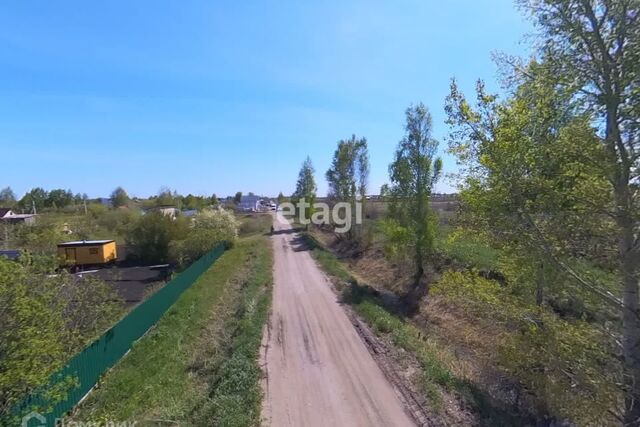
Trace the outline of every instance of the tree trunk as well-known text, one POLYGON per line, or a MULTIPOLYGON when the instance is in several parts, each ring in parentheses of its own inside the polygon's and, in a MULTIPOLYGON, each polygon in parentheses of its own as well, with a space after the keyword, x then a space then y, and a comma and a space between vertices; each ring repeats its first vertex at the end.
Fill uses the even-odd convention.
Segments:
POLYGON ((428 294, 429 290, 428 282, 424 276, 424 268, 420 263, 417 267, 415 278, 411 288, 404 297, 405 309, 406 314, 410 316, 414 315, 418 310, 420 305, 420 301, 428 294))
POLYGON ((639 272, 637 256, 632 252, 634 235, 632 229, 625 229, 623 233, 620 250, 622 257, 623 301, 623 351, 625 370, 625 383, 626 389, 624 421, 626 426, 640 426, 640 339, 639 294, 639 272))

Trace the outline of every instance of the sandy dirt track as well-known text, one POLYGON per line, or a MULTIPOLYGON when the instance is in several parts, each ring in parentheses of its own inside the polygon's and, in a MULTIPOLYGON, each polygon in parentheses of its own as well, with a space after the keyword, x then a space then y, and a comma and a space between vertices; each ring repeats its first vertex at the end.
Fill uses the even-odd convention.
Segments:
POLYGON ((276 232, 272 239, 274 247, 274 283, 273 310, 263 341, 262 362, 265 372, 264 386, 263 424, 274 426, 408 426, 415 425, 405 410, 394 389, 374 360, 332 291, 327 277, 320 270, 279 212, 274 222, 276 232))

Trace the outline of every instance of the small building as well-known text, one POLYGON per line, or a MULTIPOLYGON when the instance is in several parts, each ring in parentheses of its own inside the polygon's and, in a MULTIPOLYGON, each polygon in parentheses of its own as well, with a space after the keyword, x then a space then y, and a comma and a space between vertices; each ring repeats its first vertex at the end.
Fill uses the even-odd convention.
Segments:
POLYGON ((175 219, 180 213, 180 211, 176 206, 168 205, 160 205, 162 206, 153 207, 148 209, 143 212, 145 213, 158 212, 165 216, 175 219))
POLYGON ((71 266, 86 265, 98 265, 111 263, 116 261, 117 255, 116 244, 114 240, 84 240, 82 241, 74 241, 62 243, 57 245, 58 257, 60 261, 61 265, 71 266))
POLYGON ((10 224, 20 224, 31 225, 35 223, 36 215, 32 214, 16 214, 13 210, 6 208, 0 208, 0 222, 10 224))
POLYGON ((254 195, 243 195, 241 198, 240 203, 237 204, 236 208, 241 211, 248 211, 255 212, 260 210, 262 205, 262 201, 263 197, 258 196, 254 195))

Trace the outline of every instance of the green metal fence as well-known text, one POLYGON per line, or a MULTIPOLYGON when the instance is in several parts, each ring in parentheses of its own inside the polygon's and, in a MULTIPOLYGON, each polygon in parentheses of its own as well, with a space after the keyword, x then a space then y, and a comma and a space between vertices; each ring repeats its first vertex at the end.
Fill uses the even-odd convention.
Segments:
MULTIPOLYGON (((73 357, 65 367, 51 377, 49 384, 44 390, 28 397, 17 409, 18 421, 35 409, 46 419, 45 424, 52 427, 57 420, 74 407, 91 389, 105 372, 116 364, 129 350, 134 342, 146 333, 177 300, 184 290, 191 286, 223 253, 226 248, 221 244, 194 263, 141 304, 136 307, 125 317, 80 353, 73 357), (59 385, 63 386, 70 381, 74 381, 70 391, 66 392, 65 399, 52 405, 47 397, 47 391, 59 385)), ((27 426, 42 426, 42 419, 34 415, 33 419, 26 422, 27 426)))

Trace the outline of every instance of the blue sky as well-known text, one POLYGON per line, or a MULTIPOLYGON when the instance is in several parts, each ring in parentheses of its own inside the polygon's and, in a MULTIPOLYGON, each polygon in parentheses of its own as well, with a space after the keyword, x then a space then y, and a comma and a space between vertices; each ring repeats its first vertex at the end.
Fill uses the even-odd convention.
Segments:
MULTIPOLYGON (((10 185, 19 196, 32 187, 67 188, 95 197, 107 195, 119 184, 132 194, 146 197, 165 185, 182 193, 227 195, 240 191, 264 194, 292 193, 300 164, 308 154, 314 162, 320 193, 326 192, 325 173, 338 140, 354 134, 368 137, 371 161, 370 186, 375 193, 387 179, 388 165, 403 131, 404 110, 411 103, 423 101, 434 115, 434 133, 441 141, 441 152, 446 148, 443 105, 451 76, 457 78, 465 92, 472 91, 476 78, 486 79, 490 88, 496 88, 497 70, 490 53, 499 51, 526 56, 528 49, 524 36, 532 30, 510 0, 304 2, 284 1, 239 2, 187 1, 12 1, 0 4, 0 187, 10 185)), ((455 160, 443 153, 446 171, 455 171, 455 160)), ((452 187, 445 181, 436 189, 448 192, 452 187)))

